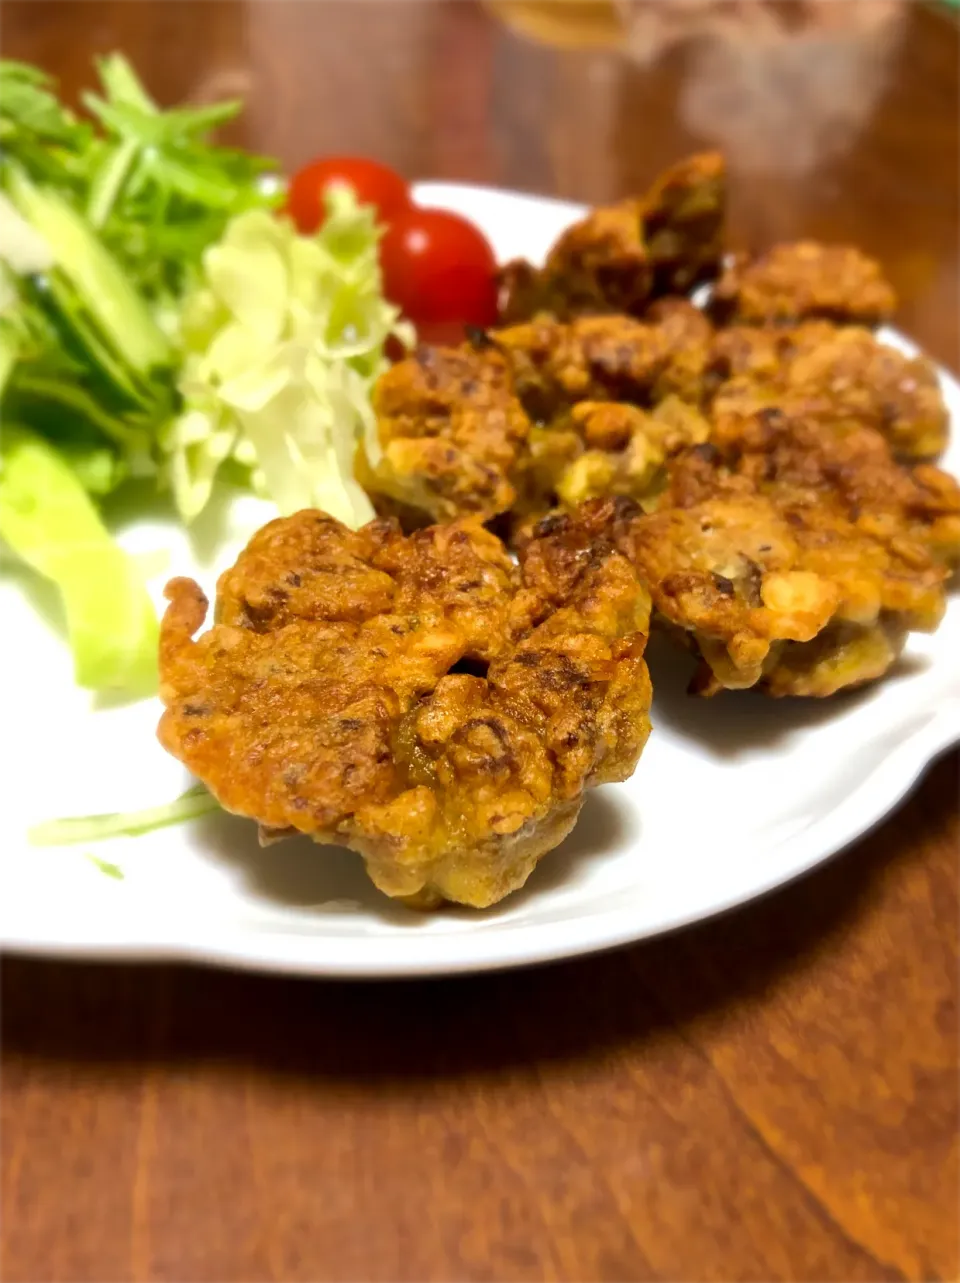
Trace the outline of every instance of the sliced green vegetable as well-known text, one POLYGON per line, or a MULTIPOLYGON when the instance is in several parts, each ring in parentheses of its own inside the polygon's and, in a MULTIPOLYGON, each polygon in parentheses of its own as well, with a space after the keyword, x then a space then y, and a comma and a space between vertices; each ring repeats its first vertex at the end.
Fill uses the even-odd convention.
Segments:
POLYGON ((49 437, 59 449, 65 436, 76 435, 85 443, 91 430, 102 440, 120 447, 127 456, 145 456, 151 444, 145 423, 141 428, 133 416, 122 416, 107 410, 82 386, 64 379, 55 372, 45 373, 40 366, 35 373, 31 365, 23 365, 17 372, 4 405, 5 417, 26 422, 49 437))
POLYGON ((93 130, 88 123, 80 121, 60 103, 53 92, 51 79, 38 69, 23 63, 0 60, 0 147, 4 156, 26 167, 35 179, 54 182, 63 190, 79 190, 86 181, 89 152, 94 140, 93 130))
POLYGON ((162 111, 146 91, 127 60, 115 53, 97 62, 103 94, 87 94, 83 102, 103 127, 104 139, 88 198, 88 214, 111 248, 129 268, 140 292, 153 301, 175 301, 196 278, 203 249, 220 236, 229 217, 246 209, 271 207, 278 199, 264 189, 259 178, 275 164, 266 158, 212 144, 205 135, 239 113, 239 100, 162 111))
POLYGON ((21 275, 47 271, 55 262, 53 253, 45 240, 18 211, 9 199, 0 192, 0 253, 14 274, 21 275))
POLYGON ((59 452, 39 436, 22 427, 5 424, 0 449, 0 536, 27 564, 56 584, 62 596, 77 681, 82 686, 140 692, 155 684, 158 622, 136 563, 113 542, 75 471, 59 452))
POLYGON ((34 184, 23 171, 11 166, 7 176, 8 193, 17 210, 47 246, 57 267, 75 288, 87 311, 95 320, 114 349, 133 370, 141 374, 169 362, 170 348, 144 301, 130 283, 122 267, 94 233, 85 219, 57 194, 34 184))
POLYGON ((196 785, 169 803, 134 812, 105 814, 59 819, 34 826, 28 833, 30 844, 37 846, 53 846, 95 841, 124 836, 137 836, 160 828, 194 819, 218 810, 220 805, 202 785, 196 785))
POLYGON ((88 494, 101 497, 110 493, 126 478, 126 467, 113 450, 106 446, 86 444, 80 441, 63 441, 58 447, 60 455, 68 464, 88 494))
POLYGON ((12 326, 3 324, 4 318, 0 317, 0 395, 1 397, 20 355, 23 341, 21 334, 12 326))
POLYGON ((91 853, 87 853, 86 857, 100 872, 109 877, 116 880, 123 880, 125 875, 119 866, 111 862, 102 859, 91 853))
POLYGON ((128 60, 118 52, 95 59, 99 78, 109 100, 118 103, 125 103, 142 110, 156 110, 156 106, 137 76, 128 60))
POLYGON ((101 228, 112 212, 126 180, 138 155, 139 147, 136 139, 128 139, 115 149, 107 151, 101 164, 95 171, 87 197, 86 210, 88 221, 95 230, 101 228))

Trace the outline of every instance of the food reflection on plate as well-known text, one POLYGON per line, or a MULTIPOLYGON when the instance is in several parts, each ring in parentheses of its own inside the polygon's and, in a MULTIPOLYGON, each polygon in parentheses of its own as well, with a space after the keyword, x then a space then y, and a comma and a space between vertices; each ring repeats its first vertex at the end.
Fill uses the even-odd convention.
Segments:
POLYGON ((500 319, 453 348, 422 345, 380 376, 373 393, 380 450, 358 470, 380 518, 356 531, 310 509, 269 524, 219 581, 213 627, 201 633, 208 604, 192 580, 173 580, 161 638, 162 741, 228 809, 256 821, 266 842, 297 832, 360 851, 377 886, 421 908, 448 900, 485 907, 517 888, 573 827, 588 788, 632 774, 649 732, 650 682, 643 656, 652 601, 654 625, 696 657, 692 693, 700 697, 755 687, 772 696, 826 696, 884 677, 913 631, 933 631, 945 612, 945 584, 960 555, 960 487, 934 463, 947 441, 947 415, 932 366, 882 343, 873 330, 893 313, 896 297, 878 265, 855 248, 802 242, 732 259, 725 255, 723 159, 708 153, 677 165, 641 196, 592 211, 560 236, 540 267, 514 261, 500 271, 500 319), (708 282, 714 286, 704 309, 690 295, 708 282))

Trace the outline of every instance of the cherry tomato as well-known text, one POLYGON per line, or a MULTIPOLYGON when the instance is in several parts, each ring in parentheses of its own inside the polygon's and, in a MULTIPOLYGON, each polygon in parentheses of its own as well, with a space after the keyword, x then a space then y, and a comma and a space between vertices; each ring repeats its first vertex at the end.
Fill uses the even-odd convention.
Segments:
POLYGON ((410 202, 407 183, 393 170, 379 162, 361 157, 331 157, 317 160, 300 169, 293 177, 289 185, 286 208, 301 233, 311 234, 323 223, 325 216, 323 197, 328 188, 336 184, 350 185, 360 203, 374 205, 377 209, 379 223, 386 223, 410 202))
POLYGON ((463 338, 463 325, 485 327, 495 323, 497 316, 496 260, 489 244, 480 231, 460 215, 438 209, 410 206, 393 214, 379 247, 385 294, 417 327, 420 338, 430 342, 456 342, 463 338))

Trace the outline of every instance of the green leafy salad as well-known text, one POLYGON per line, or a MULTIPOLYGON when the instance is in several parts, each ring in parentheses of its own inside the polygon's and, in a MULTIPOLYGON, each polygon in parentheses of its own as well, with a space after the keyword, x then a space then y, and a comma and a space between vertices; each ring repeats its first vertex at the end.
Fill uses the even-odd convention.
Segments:
POLYGON ((202 512, 219 472, 275 501, 282 513, 317 505, 353 527, 369 519, 373 509, 353 476, 356 451, 365 448, 372 464, 378 447, 369 392, 384 363, 384 342, 397 328, 397 311, 382 298, 374 209, 359 204, 346 186, 330 190, 320 231, 305 237, 279 211, 272 161, 209 142, 208 133, 238 113, 238 102, 161 111, 121 56, 113 54, 97 63, 101 91, 85 95, 83 120, 64 107, 47 77, 28 65, 0 61, 0 541, 21 561, 56 585, 62 598, 78 682, 88 688, 139 691, 155 682, 157 621, 139 564, 114 542, 99 511, 102 499, 133 480, 153 482, 185 524, 202 512))

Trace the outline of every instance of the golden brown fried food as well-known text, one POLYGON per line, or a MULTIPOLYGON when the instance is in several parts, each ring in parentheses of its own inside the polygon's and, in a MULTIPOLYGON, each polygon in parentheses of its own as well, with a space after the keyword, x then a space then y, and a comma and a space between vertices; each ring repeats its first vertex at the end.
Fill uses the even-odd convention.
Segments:
POLYGON ((692 303, 688 299, 678 295, 666 295, 652 303, 644 312, 643 321, 658 327, 675 359, 691 351, 697 351, 712 344, 714 333, 714 327, 702 308, 692 303))
POLYGON ((944 582, 947 572, 913 539, 860 528, 850 520, 831 490, 795 484, 792 478, 765 475, 760 454, 742 470, 725 466, 721 450, 710 444, 679 453, 668 465, 670 481, 654 514, 630 518, 620 511, 615 538, 649 584, 655 607, 664 621, 702 659, 692 689, 701 694, 758 686, 773 695, 825 695, 881 677, 896 660, 910 630, 935 630, 945 609, 944 582))
POLYGON ((716 379, 747 377, 794 394, 807 394, 827 417, 850 417, 883 433, 897 456, 907 460, 936 458, 946 446, 949 420, 934 365, 922 357, 909 357, 879 340, 868 330, 855 326, 840 327, 816 320, 791 328, 736 326, 716 331, 711 344, 710 373, 716 379))
POLYGON ((713 330, 701 311, 682 298, 663 299, 644 322, 620 315, 582 317, 565 324, 543 316, 531 322, 493 331, 489 337, 512 368, 516 393, 530 416, 537 422, 549 422, 568 407, 582 401, 619 401, 647 407, 671 395, 695 404, 701 401, 713 330))
POLYGON ((887 440, 858 416, 839 414, 828 388, 823 396, 791 385, 787 391, 741 379, 729 381, 715 398, 711 416, 711 439, 726 467, 753 480, 761 489, 782 493, 786 488, 813 503, 827 495, 859 529, 905 552, 911 543, 920 546, 918 554, 952 566, 960 562, 960 486, 953 477, 930 464, 910 468, 897 465, 887 440))
POLYGON ((528 320, 542 312, 561 318, 612 312, 639 315, 650 301, 664 295, 682 293, 717 274, 721 257, 725 207, 725 167, 720 153, 702 153, 679 163, 659 177, 646 196, 595 209, 561 235, 539 271, 524 261, 509 262, 501 271, 501 322, 507 324, 528 320))
MULTIPOLYGON (((254 535, 234 566, 222 573, 217 586, 216 624, 266 634, 303 621, 360 625, 378 616, 429 619, 435 641, 441 631, 453 632, 466 658, 488 661, 496 656, 508 629, 508 608, 516 588, 516 569, 499 540, 476 522, 431 527, 404 539, 393 522, 375 521, 354 532, 319 511, 306 510, 290 518, 270 522, 254 535)), ((414 646, 424 639, 405 631, 414 646)))
POLYGON ((649 732, 650 685, 643 657, 650 602, 632 567, 601 534, 610 522, 602 510, 551 521, 532 537, 516 567, 499 542, 473 518, 403 536, 394 522, 375 522, 355 533, 313 510, 265 526, 219 583, 216 624, 194 640, 207 612, 206 599, 192 580, 173 580, 161 635, 161 743, 203 780, 226 809, 258 821, 264 839, 298 833, 360 851, 373 881, 388 894, 425 908, 446 899, 483 907, 522 885, 540 858, 570 832, 589 787, 630 776, 649 732))
POLYGON ((499 271, 500 322, 510 325, 544 313, 559 318, 602 312, 634 313, 642 311, 652 294, 654 276, 653 265, 642 236, 643 202, 633 197, 613 205, 597 207, 563 233, 548 254, 544 267, 538 270, 524 260, 512 260, 499 271))
POLYGON ((775 412, 802 427, 803 440, 794 432, 789 456, 818 471, 820 490, 832 488, 860 524, 887 512, 900 536, 913 529, 939 559, 956 560, 957 486, 934 468, 900 471, 873 434, 875 428, 903 458, 921 457, 944 441, 947 415, 933 367, 882 344, 866 329, 813 320, 791 328, 736 326, 718 332, 688 300, 670 297, 655 303, 644 321, 618 316, 581 317, 566 323, 543 318, 476 337, 480 347, 420 354, 419 361, 405 362, 386 375, 377 398, 388 459, 373 484, 427 512, 477 512, 487 518, 509 509, 517 520, 606 494, 631 496, 646 504, 660 485, 663 463, 679 449, 711 439, 727 448, 747 448, 771 466, 769 443, 756 426, 775 412), (836 458, 825 447, 830 433, 846 444, 836 458), (432 403, 423 392, 428 379, 440 389, 432 403), (520 417, 524 411, 537 423, 533 428, 520 417))
POLYGON ((546 319, 482 335, 458 349, 422 349, 384 374, 374 395, 384 456, 374 471, 364 470, 360 476, 384 515, 400 515, 409 528, 416 510, 441 518, 473 514, 489 519, 518 505, 524 513, 548 511, 560 493, 586 498, 599 493, 642 494, 663 456, 664 442, 675 437, 677 445, 705 439, 703 419, 678 403, 701 399, 712 329, 700 311, 683 299, 667 298, 657 304, 648 323, 624 317, 589 317, 566 324, 546 319), (592 403, 582 411, 585 400, 658 405, 652 416, 636 412, 627 404, 613 411, 592 403), (617 442, 603 446, 591 437, 603 421, 617 442), (579 462, 581 455, 596 448, 612 457, 579 462), (578 478, 562 486, 562 474, 576 461, 578 478), (551 423, 549 429, 531 428, 528 416, 551 423), (604 488, 600 474, 619 479, 604 488))
POLYGON ((896 308, 896 295, 877 262, 853 247, 803 241, 778 245, 756 257, 740 254, 727 266, 712 292, 711 311, 717 318, 753 324, 797 322, 808 318, 875 325, 890 318, 896 308))
POLYGON ((700 411, 675 397, 668 397, 649 411, 618 402, 580 402, 550 427, 532 429, 526 465, 518 482, 521 512, 547 512, 559 503, 568 508, 604 495, 632 497, 643 504, 655 494, 664 462, 682 447, 707 441, 710 426, 700 411))
POLYGON ((611 449, 619 457, 578 464, 579 480, 566 489, 583 499, 597 493, 642 493, 652 470, 661 462, 664 436, 676 438, 674 447, 704 439, 702 420, 677 408, 677 401, 701 401, 713 329, 701 311, 684 299, 670 297, 656 303, 643 323, 624 316, 582 317, 568 324, 545 319, 496 331, 458 349, 422 349, 387 372, 378 383, 375 399, 384 457, 374 472, 362 475, 369 490, 441 519, 473 513, 489 518, 512 507, 520 490, 526 510, 552 507, 561 471, 594 445, 584 423, 617 419, 629 429, 616 431, 622 442, 611 449), (626 402, 622 411, 603 411, 596 404, 581 412, 580 402, 626 402), (603 471, 624 480, 604 490, 598 480, 603 471), (631 413, 629 406, 661 406, 652 417, 631 413), (551 429, 531 432, 524 412, 551 429), (621 457, 629 436, 633 444, 629 457, 621 457), (587 472, 597 480, 583 485, 587 472))
POLYGON ((707 152, 693 155, 671 167, 658 177, 644 200, 643 233, 654 270, 653 298, 686 293, 702 282, 713 280, 718 274, 722 261, 726 214, 726 166, 721 152, 707 152))
POLYGON ((367 489, 442 520, 475 513, 486 519, 509 508, 516 496, 510 476, 529 433, 529 421, 514 393, 511 372, 503 356, 490 345, 479 351, 466 345, 458 349, 422 347, 384 373, 378 382, 373 396, 383 454, 373 471, 362 466, 359 478, 367 489))

